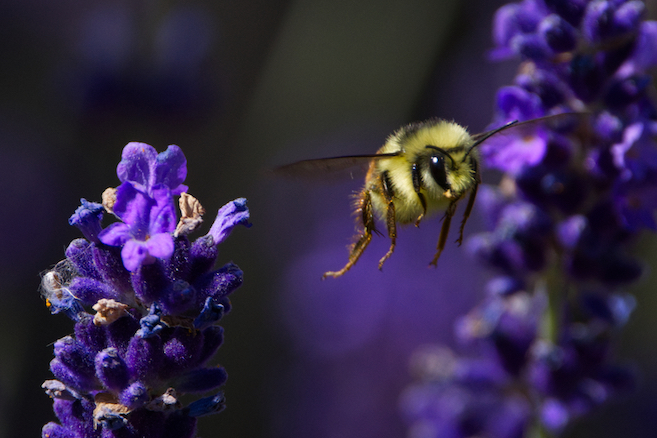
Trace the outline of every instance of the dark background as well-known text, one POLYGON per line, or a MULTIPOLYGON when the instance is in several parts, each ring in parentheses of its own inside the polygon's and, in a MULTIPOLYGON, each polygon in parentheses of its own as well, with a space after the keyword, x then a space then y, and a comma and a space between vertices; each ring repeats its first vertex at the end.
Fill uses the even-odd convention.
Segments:
MULTIPOLYGON (((349 195, 361 182, 353 181, 327 186, 274 180, 266 172, 274 166, 301 159, 376 151, 390 132, 406 122, 431 117, 451 118, 479 132, 491 119, 496 88, 513 80, 515 63, 491 64, 484 57, 491 45, 490 22, 500 1, 350 1, 94 1, 0 0, 0 150, 1 154, 0 325, 0 437, 39 436, 41 425, 54 419, 50 400, 39 387, 49 376, 53 341, 70 333, 73 324, 62 315, 50 316, 38 294, 39 273, 60 260, 68 242, 80 235, 66 223, 82 197, 99 202, 103 190, 118 183, 115 172, 123 145, 130 141, 144 141, 162 152, 168 144, 178 144, 187 156, 189 190, 207 208, 206 222, 222 204, 237 197, 248 197, 254 227, 236 230, 220 248, 222 264, 233 259, 245 272, 245 285, 233 296, 233 312, 223 320, 227 338, 217 357, 229 374, 226 412, 200 420, 199 437, 403 437, 407 432, 396 410, 400 391, 412 380, 407 368, 409 355, 419 345, 432 342, 452 343, 452 323, 481 297, 485 274, 459 249, 448 247, 437 270, 425 270, 439 232, 436 220, 400 232, 399 248, 379 274, 375 262, 386 251, 386 239, 378 239, 348 277, 320 282, 322 271, 341 267, 352 230, 349 195)), ((649 273, 637 291, 638 308, 620 341, 619 361, 636 365, 642 376, 636 396, 615 402, 571 430, 571 436, 652 438, 657 430, 655 327, 653 317, 657 304, 649 273)), ((654 236, 647 234, 639 248, 654 267, 654 236)), ((468 226, 469 234, 482 226, 475 216, 468 226)))

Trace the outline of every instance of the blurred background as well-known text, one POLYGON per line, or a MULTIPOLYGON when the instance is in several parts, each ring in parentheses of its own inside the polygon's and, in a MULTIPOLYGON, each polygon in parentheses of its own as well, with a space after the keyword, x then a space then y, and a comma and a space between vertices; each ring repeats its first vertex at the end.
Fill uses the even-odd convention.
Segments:
MULTIPOLYGON (((42 425, 55 419, 50 401, 39 386, 51 376, 52 342, 72 331, 72 323, 62 315, 50 316, 38 293, 39 273, 63 258, 66 245, 80 234, 66 223, 82 197, 98 202, 104 188, 119 184, 115 172, 124 144, 141 140, 162 151, 170 144, 179 144, 188 159, 188 186, 207 209, 205 234, 219 206, 236 197, 248 197, 254 227, 237 229, 220 248, 220 263, 235 261, 245 272, 245 285, 232 296, 233 311, 222 321, 227 338, 216 359, 230 374, 225 389, 228 407, 222 414, 200 419, 199 437, 404 437, 406 428, 396 409, 400 392, 411 380, 407 361, 416 347, 429 343, 452 344, 453 322, 482 297, 486 274, 460 249, 448 244, 437 269, 426 269, 440 232, 437 218, 400 231, 397 250, 380 273, 375 266, 389 242, 377 237, 356 267, 342 279, 320 281, 322 272, 342 268, 354 229, 350 195, 362 185, 362 178, 327 184, 274 180, 267 172, 275 166, 302 159, 375 152, 394 129, 411 121, 437 117, 456 120, 477 133, 491 121, 496 88, 512 81, 517 63, 492 64, 487 61, 493 12, 504 2, 485 0, 331 0, 62 1, 0 0, 0 124, 2 232, 0 246, 0 437, 39 436, 42 425)), ((642 377, 636 395, 613 403, 568 431, 570 437, 654 437, 657 430, 657 369, 654 280, 649 273, 636 290, 638 308, 619 342, 618 361, 635 365, 642 377)), ((647 235, 641 244, 648 266, 657 264, 655 238, 647 235)), ((476 214, 467 225, 466 235, 483 228, 476 214)))

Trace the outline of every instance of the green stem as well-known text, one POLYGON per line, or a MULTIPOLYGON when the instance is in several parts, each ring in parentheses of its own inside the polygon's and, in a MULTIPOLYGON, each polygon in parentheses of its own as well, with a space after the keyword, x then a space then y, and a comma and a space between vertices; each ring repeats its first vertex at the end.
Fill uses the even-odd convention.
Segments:
POLYGON ((563 272, 560 268, 560 258, 557 254, 554 261, 546 272, 544 278, 544 285, 548 301, 548 305, 539 330, 539 337, 553 344, 557 344, 562 328, 566 295, 566 285, 563 278, 563 272))

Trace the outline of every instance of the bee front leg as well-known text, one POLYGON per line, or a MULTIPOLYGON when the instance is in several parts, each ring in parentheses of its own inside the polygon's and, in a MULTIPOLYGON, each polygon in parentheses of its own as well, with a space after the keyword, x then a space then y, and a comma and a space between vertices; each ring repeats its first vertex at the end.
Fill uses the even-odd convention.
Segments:
POLYGON ((423 209, 423 211, 418 217, 415 222, 415 227, 419 227, 420 222, 426 214, 427 208, 426 200, 425 196, 421 193, 422 185, 422 180, 418 165, 416 163, 412 165, 411 170, 412 180, 414 189, 418 196, 418 198, 423 209))
POLYGON ((449 205, 445 213, 437 246, 437 251, 429 265, 436 266, 439 258, 445 246, 450 227, 452 217, 454 216, 456 210, 457 200, 453 200, 449 205))
POLYGON ((391 241, 391 244, 386 254, 380 259, 378 267, 380 271, 384 263, 393 253, 396 245, 396 217, 395 208, 393 200, 394 192, 386 171, 381 175, 381 184, 383 189, 383 193, 387 202, 387 207, 386 222, 388 234, 391 241))
POLYGON ((459 238, 456 240, 459 246, 462 244, 464 227, 470 215, 473 208, 478 188, 479 183, 481 182, 481 178, 478 169, 478 163, 476 159, 472 159, 472 164, 473 176, 474 182, 464 214, 460 227, 459 234, 459 238))
POLYGON ((360 196, 359 206, 357 212, 361 213, 363 228, 363 232, 359 236, 358 240, 351 246, 349 260, 345 266, 340 271, 328 271, 323 274, 322 279, 323 280, 327 277, 332 277, 336 278, 341 276, 347 272, 358 260, 371 241, 372 233, 375 229, 370 191, 364 188, 360 196))
POLYGON ((459 237, 456 242, 457 242, 459 246, 462 244, 464 227, 470 215, 473 208, 478 188, 478 183, 476 182, 471 191, 468 201, 460 227, 459 232, 459 237))

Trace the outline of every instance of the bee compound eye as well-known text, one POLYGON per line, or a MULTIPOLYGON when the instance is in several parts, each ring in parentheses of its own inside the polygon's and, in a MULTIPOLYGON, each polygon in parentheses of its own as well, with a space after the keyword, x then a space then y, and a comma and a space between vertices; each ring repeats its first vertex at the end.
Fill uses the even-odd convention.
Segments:
POLYGON ((445 190, 449 190, 449 185, 447 179, 445 164, 445 157, 441 155, 435 155, 430 157, 429 166, 430 172, 434 180, 439 186, 445 190))

